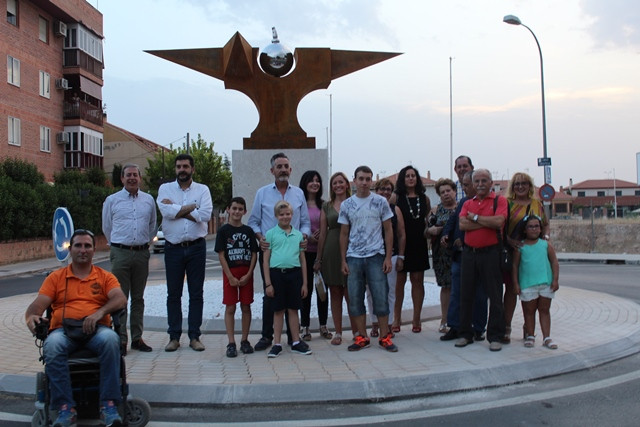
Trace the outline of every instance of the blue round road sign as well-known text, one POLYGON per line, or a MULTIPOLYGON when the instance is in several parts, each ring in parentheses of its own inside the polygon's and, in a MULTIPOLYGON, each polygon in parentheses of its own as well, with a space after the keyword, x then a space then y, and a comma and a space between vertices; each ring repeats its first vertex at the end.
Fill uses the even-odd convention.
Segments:
POLYGON ((66 261, 69 255, 69 251, 70 239, 74 231, 73 221, 71 216, 67 209, 59 206, 54 213, 52 229, 53 245, 56 258, 61 262, 66 261))
POLYGON ((554 188, 550 185, 549 184, 545 184, 539 188, 539 194, 540 198, 544 201, 550 201, 554 198, 556 193, 554 188))

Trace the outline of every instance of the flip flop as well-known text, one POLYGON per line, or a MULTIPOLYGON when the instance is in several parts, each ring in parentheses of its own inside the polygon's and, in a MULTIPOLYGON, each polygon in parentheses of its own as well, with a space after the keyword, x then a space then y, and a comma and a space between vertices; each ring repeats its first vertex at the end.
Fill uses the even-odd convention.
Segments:
POLYGON ((413 326, 412 328, 412 332, 415 333, 420 333, 422 329, 421 330, 421 326, 413 326))
POLYGON ((330 343, 333 345, 341 345, 342 341, 341 334, 339 333, 335 333, 330 343))
POLYGON ((398 325, 396 326, 392 326, 392 327, 391 331, 395 333, 397 333, 401 331, 401 327, 398 325))

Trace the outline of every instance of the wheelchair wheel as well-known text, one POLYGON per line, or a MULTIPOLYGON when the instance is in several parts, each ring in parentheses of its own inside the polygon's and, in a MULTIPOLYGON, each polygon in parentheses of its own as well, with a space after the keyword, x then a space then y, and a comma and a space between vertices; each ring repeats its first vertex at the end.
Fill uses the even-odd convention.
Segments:
POLYGON ((127 400, 127 408, 126 412, 125 421, 129 426, 136 427, 142 427, 147 425, 150 420, 151 410, 150 405, 143 399, 134 397, 127 400))
POLYGON ((43 410, 36 410, 33 415, 32 417, 31 426, 34 427, 44 427, 49 425, 49 423, 45 414, 43 410))

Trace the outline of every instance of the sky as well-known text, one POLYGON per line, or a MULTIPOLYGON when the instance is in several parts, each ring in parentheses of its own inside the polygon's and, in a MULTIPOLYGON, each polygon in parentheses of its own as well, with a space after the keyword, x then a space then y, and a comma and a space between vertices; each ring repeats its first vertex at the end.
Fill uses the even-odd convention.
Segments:
POLYGON ((276 26, 281 43, 289 47, 327 47, 339 50, 402 52, 396 57, 332 81, 328 89, 312 92, 299 103, 298 120, 308 135, 316 138, 316 148, 328 148, 331 133, 332 171, 345 171, 349 177, 358 165, 367 164, 380 177, 390 175, 410 164, 433 179, 451 176, 450 147, 454 158, 464 153, 472 158, 475 167, 489 169, 496 179, 508 179, 517 171, 529 172, 538 186, 544 183, 543 170, 536 162, 543 154, 540 57, 534 38, 526 28, 501 22, 508 13, 518 16, 537 36, 543 54, 548 158, 552 161, 551 183, 556 188, 590 179, 620 179, 637 183, 636 153, 640 150, 640 3, 635 0, 446 0, 135 0, 89 0, 104 16, 104 47, 105 63, 103 97, 109 122, 164 146, 183 144, 186 134, 215 143, 215 150, 232 158, 232 151, 242 149, 242 137, 248 137, 258 124, 258 113, 250 99, 238 91, 225 90, 223 82, 144 52, 150 50, 223 47, 238 30, 253 47, 263 48, 271 43, 271 27, 276 26))

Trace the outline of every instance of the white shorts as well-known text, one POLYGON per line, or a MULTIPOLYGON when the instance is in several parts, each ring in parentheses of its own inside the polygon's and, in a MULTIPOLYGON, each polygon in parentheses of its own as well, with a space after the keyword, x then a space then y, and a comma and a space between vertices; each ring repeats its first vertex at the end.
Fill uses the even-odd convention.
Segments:
POLYGON ((542 284, 529 287, 521 290, 520 296, 520 300, 524 302, 532 301, 536 299, 541 296, 546 298, 553 299, 555 292, 551 290, 551 286, 547 284, 542 284))

